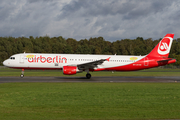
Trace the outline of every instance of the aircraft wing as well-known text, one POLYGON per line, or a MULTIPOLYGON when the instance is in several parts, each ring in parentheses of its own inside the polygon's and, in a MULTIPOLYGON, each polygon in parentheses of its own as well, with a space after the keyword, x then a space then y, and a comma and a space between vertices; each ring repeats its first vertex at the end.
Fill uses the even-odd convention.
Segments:
POLYGON ((77 65, 78 69, 80 70, 93 69, 97 67, 97 65, 101 65, 104 61, 109 61, 110 58, 106 58, 108 59, 102 59, 91 62, 80 64, 77 65))

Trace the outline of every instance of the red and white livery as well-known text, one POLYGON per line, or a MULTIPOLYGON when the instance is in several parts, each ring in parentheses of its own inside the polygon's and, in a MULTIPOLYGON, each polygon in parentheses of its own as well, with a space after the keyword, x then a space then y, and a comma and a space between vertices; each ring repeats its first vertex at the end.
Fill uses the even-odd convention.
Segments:
POLYGON ((168 58, 170 50, 173 40, 174 34, 167 34, 159 43, 148 55, 142 56, 136 56, 114 55, 93 55, 71 54, 53 54, 31 53, 24 53, 12 55, 11 57, 3 62, 4 66, 10 67, 11 68, 22 69, 22 72, 21 77, 24 77, 24 69, 41 69, 45 70, 47 69, 52 70, 56 70, 58 69, 63 71, 63 74, 68 75, 72 75, 83 71, 87 72, 86 76, 88 79, 91 78, 91 74, 88 72, 93 71, 133 71, 152 68, 169 64, 177 62, 176 61, 176 60, 172 58, 168 58))

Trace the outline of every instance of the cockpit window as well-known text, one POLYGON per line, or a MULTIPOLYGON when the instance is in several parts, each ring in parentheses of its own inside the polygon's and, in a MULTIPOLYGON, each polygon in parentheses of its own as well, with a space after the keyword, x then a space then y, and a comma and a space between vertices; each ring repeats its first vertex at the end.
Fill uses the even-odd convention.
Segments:
POLYGON ((15 57, 10 57, 9 59, 15 60, 15 57))

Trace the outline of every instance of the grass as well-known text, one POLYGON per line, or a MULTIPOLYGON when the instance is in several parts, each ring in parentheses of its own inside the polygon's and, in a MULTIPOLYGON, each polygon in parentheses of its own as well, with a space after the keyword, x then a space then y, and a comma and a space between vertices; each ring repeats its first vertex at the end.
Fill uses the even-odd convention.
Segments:
POLYGON ((94 119, 98 120, 111 119, 115 120, 122 119, 180 119, 180 83, 6 83, 4 84, 0 84, 0 119, 3 120, 33 120, 37 120, 41 119, 46 120, 61 120, 59 119, 68 120, 89 120, 94 119))
MULTIPOLYGON (((41 120, 39 119, 48 120, 89 120, 94 119, 98 120, 111 119, 115 120, 122 119, 180 119, 180 83, 4 83, 0 85, 0 120, 33 120, 41 120)), ((131 72, 91 72, 92 76, 180 76, 180 69, 165 69, 153 68, 153 69, 131 72)), ((54 70, 56 71, 29 70, 25 70, 25 76, 63 76, 62 71, 54 70)), ((21 74, 21 70, 12 69, 6 68, 0 68, 0 76, 18 76, 21 74)), ((85 72, 74 75, 77 76, 85 76, 85 72)))
MULTIPOLYGON (((93 72, 91 72, 92 76, 180 76, 180 69, 166 69, 155 68, 151 69, 143 70, 139 71, 125 72, 118 72, 114 71, 113 73, 110 71, 93 72)), ((25 70, 25 76, 64 76, 64 77, 68 75, 63 75, 62 71, 56 70, 25 70)), ((20 76, 21 72, 21 70, 17 69, 4 68, 0 68, 0 76, 20 76)), ((82 72, 84 73, 79 73, 75 75, 72 76, 85 76, 86 74, 86 72, 82 72)))

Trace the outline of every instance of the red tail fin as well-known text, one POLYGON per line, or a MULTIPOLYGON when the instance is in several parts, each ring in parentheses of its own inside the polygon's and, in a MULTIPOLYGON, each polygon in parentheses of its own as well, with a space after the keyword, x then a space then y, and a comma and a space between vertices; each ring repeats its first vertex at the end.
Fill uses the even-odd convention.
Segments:
POLYGON ((157 44, 159 45, 155 45, 157 46, 146 56, 151 57, 161 57, 166 58, 170 55, 169 54, 173 40, 174 34, 166 34, 166 36, 157 44))

